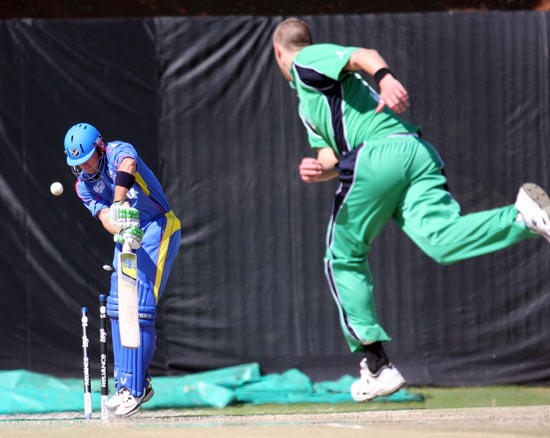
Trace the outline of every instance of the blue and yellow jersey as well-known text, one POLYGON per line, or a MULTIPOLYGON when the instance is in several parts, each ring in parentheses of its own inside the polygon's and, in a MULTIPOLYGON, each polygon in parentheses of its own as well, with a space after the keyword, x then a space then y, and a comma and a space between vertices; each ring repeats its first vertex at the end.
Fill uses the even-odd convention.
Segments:
POLYGON ((86 182, 79 177, 75 185, 76 192, 93 216, 97 218, 98 213, 103 209, 109 208, 112 203, 115 189, 115 172, 124 158, 131 158, 136 161, 137 167, 135 182, 126 197, 131 206, 139 210, 142 225, 168 213, 171 209, 160 183, 153 173, 139 156, 136 150, 131 144, 120 141, 107 143, 105 154, 105 169, 99 180, 86 182))

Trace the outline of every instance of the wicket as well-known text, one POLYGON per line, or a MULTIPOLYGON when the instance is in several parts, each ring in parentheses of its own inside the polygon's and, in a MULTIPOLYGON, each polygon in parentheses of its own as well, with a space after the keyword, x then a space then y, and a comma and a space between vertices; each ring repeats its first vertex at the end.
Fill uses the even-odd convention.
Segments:
POLYGON ((84 380, 84 411, 86 420, 90 420, 92 415, 91 383, 90 380, 90 365, 88 349, 89 345, 88 330, 88 312, 86 307, 83 307, 81 311, 82 335, 83 368, 84 380))
MULTIPOLYGON (((100 329, 99 333, 100 351, 101 402, 101 419, 106 421, 109 417, 109 412, 107 408, 108 392, 109 394, 108 382, 107 330, 106 296, 102 294, 99 297, 99 307, 100 329)), ((92 403, 91 390, 90 367, 89 342, 88 331, 88 309, 84 306, 81 311, 82 335, 83 368, 84 386, 84 412, 86 420, 92 419, 92 403)))
POLYGON ((108 377, 107 354, 107 326, 106 303, 106 296, 102 294, 99 298, 100 311, 99 315, 100 321, 100 365, 101 387, 101 420, 107 420, 109 416, 109 412, 107 408, 108 392, 108 377))

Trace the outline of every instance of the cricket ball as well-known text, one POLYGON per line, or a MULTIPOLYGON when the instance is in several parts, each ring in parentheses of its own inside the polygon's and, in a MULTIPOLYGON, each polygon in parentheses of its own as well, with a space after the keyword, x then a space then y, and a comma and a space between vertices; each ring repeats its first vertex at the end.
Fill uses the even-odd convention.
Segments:
POLYGON ((50 189, 51 193, 56 196, 60 196, 63 192, 63 185, 59 182, 55 182, 51 184, 50 189))

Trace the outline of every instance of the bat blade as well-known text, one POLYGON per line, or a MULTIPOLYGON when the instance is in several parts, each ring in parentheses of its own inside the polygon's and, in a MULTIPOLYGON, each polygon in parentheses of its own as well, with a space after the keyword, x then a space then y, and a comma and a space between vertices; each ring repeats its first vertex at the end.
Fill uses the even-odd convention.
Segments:
POLYGON ((140 342, 137 283, 137 255, 128 250, 125 250, 118 254, 118 264, 119 268, 118 277, 118 294, 119 316, 119 328, 122 347, 134 349, 139 348, 140 342))

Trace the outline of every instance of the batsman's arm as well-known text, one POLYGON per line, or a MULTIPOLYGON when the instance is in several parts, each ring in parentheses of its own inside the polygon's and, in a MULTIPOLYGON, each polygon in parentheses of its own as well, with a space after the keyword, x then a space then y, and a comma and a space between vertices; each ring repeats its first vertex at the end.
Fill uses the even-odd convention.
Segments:
POLYGON ((115 236, 113 240, 117 243, 122 243, 129 246, 129 248, 135 250, 140 248, 144 233, 138 226, 132 226, 125 228, 121 228, 112 224, 110 217, 110 209, 106 208, 99 212, 98 217, 106 230, 115 236))
POLYGON ((377 79, 380 90, 380 99, 375 112, 380 113, 385 105, 397 113, 402 113, 410 106, 408 92, 398 80, 393 75, 386 62, 375 49, 358 48, 351 56, 344 70, 351 71, 363 70, 377 79))
POLYGON ((126 199, 127 194, 133 183, 133 178, 135 178, 137 167, 136 161, 132 158, 128 157, 122 160, 117 170, 117 175, 115 178, 115 191, 114 195, 113 202, 119 201, 124 202, 126 199), (119 171, 121 174, 119 175, 119 171))
POLYGON ((318 149, 318 153, 317 158, 306 157, 302 159, 299 168, 301 179, 306 183, 327 181, 337 177, 338 173, 334 168, 338 160, 333 151, 330 147, 318 149))
POLYGON ((119 242, 118 235, 120 230, 140 226, 139 211, 131 206, 126 200, 127 194, 134 184, 137 167, 135 159, 130 157, 125 157, 120 163, 116 171, 115 178, 115 187, 113 201, 108 211, 108 218, 110 225, 104 223, 104 227, 110 232, 115 234, 115 241, 119 242), (114 233, 115 227, 117 231, 114 233))
POLYGON ((110 233, 114 235, 119 233, 120 232, 120 228, 112 224, 109 218, 109 208, 106 208, 101 210, 98 214, 98 218, 101 222, 104 228, 110 233))

